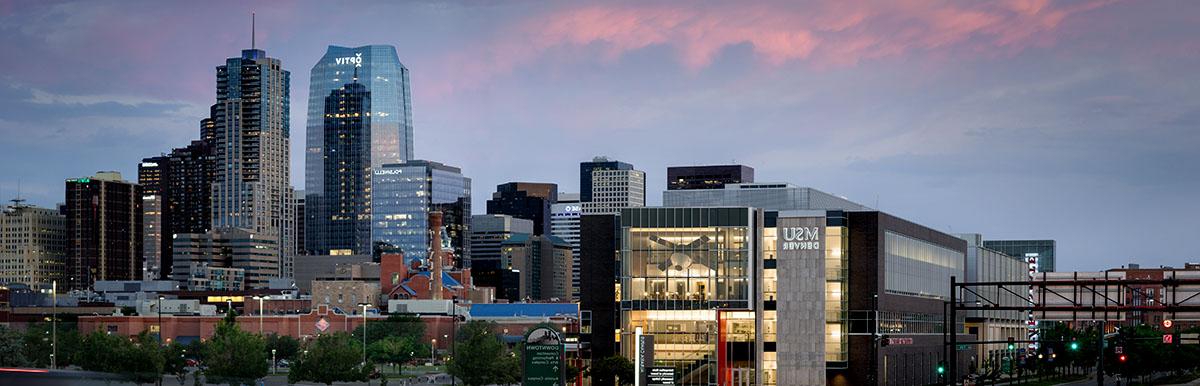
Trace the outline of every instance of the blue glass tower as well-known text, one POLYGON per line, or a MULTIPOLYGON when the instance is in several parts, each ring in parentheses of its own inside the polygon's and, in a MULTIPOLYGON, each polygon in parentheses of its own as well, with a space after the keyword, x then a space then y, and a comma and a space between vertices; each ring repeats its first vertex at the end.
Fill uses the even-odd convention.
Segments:
POLYGON ((443 230, 444 250, 452 250, 460 260, 469 253, 466 240, 471 212, 470 179, 463 176, 459 168, 430 161, 413 160, 404 163, 383 165, 373 171, 372 238, 379 247, 390 250, 399 249, 408 261, 427 258, 431 236, 428 226, 428 213, 435 210, 443 212, 443 230))
POLYGON ((388 45, 370 45, 359 47, 329 46, 326 53, 311 70, 308 117, 307 121, 305 249, 314 254, 371 254, 371 241, 369 231, 371 227, 372 171, 386 164, 404 163, 412 157, 413 147, 412 136, 411 95, 408 69, 399 61, 395 48, 388 45))

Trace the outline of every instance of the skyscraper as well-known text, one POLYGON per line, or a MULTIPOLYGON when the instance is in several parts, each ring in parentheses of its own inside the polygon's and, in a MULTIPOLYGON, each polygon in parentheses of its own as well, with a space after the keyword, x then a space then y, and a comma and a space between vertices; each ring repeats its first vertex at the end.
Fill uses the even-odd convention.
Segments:
POLYGON ((65 211, 68 235, 66 280, 68 289, 87 289, 97 280, 139 280, 143 278, 142 240, 142 194, 140 186, 123 180, 118 172, 98 172, 94 177, 66 180, 66 198, 65 211))
POLYGON ((592 171, 591 193, 591 201, 582 202, 582 210, 584 214, 616 214, 623 208, 645 206, 645 172, 637 170, 602 170, 598 169, 592 171))
POLYGON ((550 206, 557 202, 557 185, 550 183, 512 182, 498 185, 491 199, 487 201, 487 214, 502 214, 533 221, 534 225, 533 234, 541 235, 550 233, 550 206))
POLYGON ((461 260, 469 249, 466 238, 470 222, 470 179, 463 176, 459 168, 425 160, 412 160, 404 163, 384 165, 374 171, 372 221, 372 239, 389 248, 399 248, 403 253, 406 261, 428 258, 431 240, 428 218, 430 211, 443 211, 443 250, 451 251, 461 260))
POLYGON ((579 299, 580 279, 580 227, 581 207, 578 194, 568 193, 559 193, 559 201, 551 206, 551 235, 561 239, 571 246, 572 258, 571 277, 573 292, 571 296, 575 299, 579 299))
POLYGON ((372 246, 371 233, 372 171, 386 164, 397 164, 410 160, 413 154, 411 100, 408 69, 401 64, 392 45, 369 45, 360 47, 329 46, 326 53, 311 70, 307 131, 306 166, 306 189, 305 250, 313 254, 370 254, 372 246))
MULTIPOLYGON (((236 228, 249 232, 255 237, 273 241, 273 249, 267 252, 274 257, 274 276, 281 275, 282 262, 294 251, 287 227, 295 222, 290 219, 289 152, 290 73, 282 68, 280 60, 268 57, 264 50, 253 49, 243 50, 241 56, 227 59, 225 65, 217 67, 217 102, 212 109, 213 144, 215 165, 212 188, 212 229, 236 228)), ((260 283, 259 278, 251 278, 248 270, 247 282, 260 283)), ((254 274, 266 272, 272 269, 257 269, 254 274)))
MULTIPOLYGON (((144 243, 143 247, 147 274, 154 279, 169 279, 172 266, 172 238, 174 234, 207 232, 212 226, 211 217, 212 213, 211 200, 214 165, 212 144, 205 140, 192 141, 187 147, 173 149, 170 154, 146 158, 139 164, 139 184, 143 187, 144 243)), ((205 126, 212 121, 207 118, 201 125, 201 138, 205 136, 205 126)))
POLYGON ((600 170, 633 170, 633 165, 608 158, 603 156, 596 156, 591 162, 580 162, 580 202, 589 202, 593 201, 593 171, 600 170))
POLYGON ((1056 245, 1055 240, 983 240, 984 247, 996 250, 1008 255, 1023 259, 1036 256, 1037 258, 1037 267, 1038 272, 1055 272, 1055 257, 1056 245))

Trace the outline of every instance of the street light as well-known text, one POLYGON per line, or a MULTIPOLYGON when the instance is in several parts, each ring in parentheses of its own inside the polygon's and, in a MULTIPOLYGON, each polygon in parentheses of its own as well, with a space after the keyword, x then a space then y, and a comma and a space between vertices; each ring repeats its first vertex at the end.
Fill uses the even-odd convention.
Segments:
POLYGON ((430 364, 431 366, 435 365, 435 361, 436 345, 437 341, 435 337, 434 339, 431 340, 431 354, 430 358, 431 360, 430 364))
POLYGON ((272 355, 272 374, 276 374, 277 370, 276 349, 272 349, 271 351, 272 355))
POLYGON ((52 283, 52 342, 51 365, 51 369, 56 369, 57 347, 57 328, 56 330, 57 322, 57 282, 55 279, 52 283))
POLYGON ((262 335, 263 333, 263 302, 265 298, 264 296, 255 296, 252 298, 259 301, 260 308, 259 313, 260 325, 259 334, 262 335))
POLYGON ((367 362, 367 332, 368 334, 367 325, 367 309, 373 305, 366 303, 357 304, 363 308, 363 322, 362 326, 363 330, 363 359, 362 363, 365 365, 367 362))
POLYGON ((157 297, 158 301, 157 309, 158 323, 158 336, 160 341, 160 345, 162 344, 163 340, 162 314, 161 309, 161 304, 164 297, 162 294, 157 297))

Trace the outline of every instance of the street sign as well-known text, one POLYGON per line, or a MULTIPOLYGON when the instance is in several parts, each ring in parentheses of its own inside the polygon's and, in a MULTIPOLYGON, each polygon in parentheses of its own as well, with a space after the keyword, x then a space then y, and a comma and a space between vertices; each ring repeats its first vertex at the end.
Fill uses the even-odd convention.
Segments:
POLYGON ((1173 321, 1169 319, 1166 319, 1162 321, 1162 325, 1164 329, 1170 329, 1173 325, 1173 321))
POLYGON ((522 386, 560 386, 564 385, 565 366, 563 362, 564 347, 562 337, 555 329, 544 327, 538 327, 531 330, 524 338, 524 368, 522 386))
POLYGON ((1123 346, 1115 346, 1114 352, 1117 354, 1122 354, 1124 353, 1123 346))
POLYGON ((1163 334, 1162 337, 1162 343, 1167 344, 1172 344, 1173 342, 1173 335, 1171 334, 1163 334))
POLYGON ((1200 333, 1186 333, 1184 334, 1180 334, 1180 344, 1188 345, 1193 344, 1200 344, 1200 333))
POLYGON ((676 376, 674 367, 660 366, 650 367, 648 374, 646 386, 672 386, 676 385, 676 376))

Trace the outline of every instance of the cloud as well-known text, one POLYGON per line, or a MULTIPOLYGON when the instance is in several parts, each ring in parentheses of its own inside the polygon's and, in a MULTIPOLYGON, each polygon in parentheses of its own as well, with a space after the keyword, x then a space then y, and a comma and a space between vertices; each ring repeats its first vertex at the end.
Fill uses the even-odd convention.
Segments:
POLYGON ((495 38, 447 57, 446 82, 437 86, 439 94, 475 87, 491 78, 560 53, 575 59, 578 47, 598 51, 597 59, 612 62, 631 52, 654 47, 671 47, 684 68, 694 72, 709 66, 725 48, 746 45, 760 63, 774 67, 802 60, 819 67, 851 66, 863 61, 929 51, 961 49, 973 54, 990 55, 1012 54, 1030 46, 1051 44, 1055 31, 1067 18, 1111 3, 1111 1, 1083 1, 1062 5, 1044 0, 1015 0, 995 2, 963 2, 928 0, 904 0, 884 3, 861 1, 767 3, 763 2, 662 4, 658 3, 612 3, 557 10, 530 17, 498 32, 495 38))

